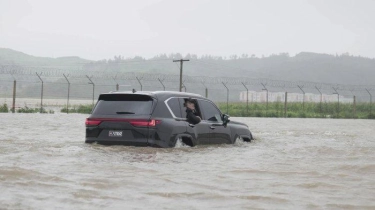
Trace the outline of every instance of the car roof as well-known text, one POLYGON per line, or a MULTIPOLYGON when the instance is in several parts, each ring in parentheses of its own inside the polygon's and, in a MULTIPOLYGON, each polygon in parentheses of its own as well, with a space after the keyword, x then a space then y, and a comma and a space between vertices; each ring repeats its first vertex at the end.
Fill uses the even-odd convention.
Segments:
POLYGON ((152 97, 164 100, 165 99, 172 97, 184 97, 201 98, 205 99, 206 98, 198 94, 185 92, 171 91, 134 91, 136 92, 130 91, 110 91, 112 92, 100 94, 102 95, 113 94, 131 94, 144 95, 148 95, 152 97))

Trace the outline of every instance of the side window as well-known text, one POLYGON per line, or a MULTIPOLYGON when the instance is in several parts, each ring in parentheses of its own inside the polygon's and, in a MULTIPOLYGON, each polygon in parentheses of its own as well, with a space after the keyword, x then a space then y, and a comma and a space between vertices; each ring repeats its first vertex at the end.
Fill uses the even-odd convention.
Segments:
POLYGON ((167 104, 170 109, 175 117, 180 118, 182 117, 180 107, 180 103, 178 98, 172 98, 167 101, 167 104))
POLYGON ((200 109, 203 114, 204 114, 203 119, 204 120, 216 122, 222 122, 221 115, 220 111, 214 106, 211 102, 203 100, 199 100, 200 109))

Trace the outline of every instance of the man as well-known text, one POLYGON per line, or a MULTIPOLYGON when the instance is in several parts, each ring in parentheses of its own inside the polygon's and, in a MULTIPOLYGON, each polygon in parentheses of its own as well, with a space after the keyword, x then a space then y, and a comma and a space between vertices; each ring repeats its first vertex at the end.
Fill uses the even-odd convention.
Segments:
POLYGON ((193 99, 189 98, 186 100, 185 107, 186 105, 186 110, 187 116, 186 114, 187 121, 191 124, 198 124, 201 120, 201 119, 195 109, 195 104, 193 99))

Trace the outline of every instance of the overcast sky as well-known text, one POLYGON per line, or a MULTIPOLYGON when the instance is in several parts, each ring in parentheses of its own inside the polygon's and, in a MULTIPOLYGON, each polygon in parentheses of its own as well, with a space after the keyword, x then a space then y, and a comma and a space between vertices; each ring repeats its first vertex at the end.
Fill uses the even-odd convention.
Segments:
POLYGON ((375 58, 375 0, 187 0, 53 0, 0 0, 0 47, 13 49, 37 56, 57 57, 64 56, 78 56, 89 59, 107 59, 119 54, 127 57, 142 56, 148 58, 161 53, 192 53, 200 55, 207 54, 222 56, 239 55, 243 53, 267 56, 273 53, 287 52, 293 55, 303 51, 333 54, 347 53, 375 58))

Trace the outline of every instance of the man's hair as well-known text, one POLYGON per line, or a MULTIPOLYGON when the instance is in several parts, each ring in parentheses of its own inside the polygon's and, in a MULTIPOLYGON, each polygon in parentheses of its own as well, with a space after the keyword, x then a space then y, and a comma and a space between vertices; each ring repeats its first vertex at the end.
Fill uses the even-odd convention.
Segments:
POLYGON ((195 100, 191 98, 189 98, 185 99, 185 101, 184 105, 185 107, 187 103, 191 103, 195 105, 195 100))
POLYGON ((195 99, 194 101, 192 98, 188 98, 187 97, 186 102, 195 103, 195 99))

